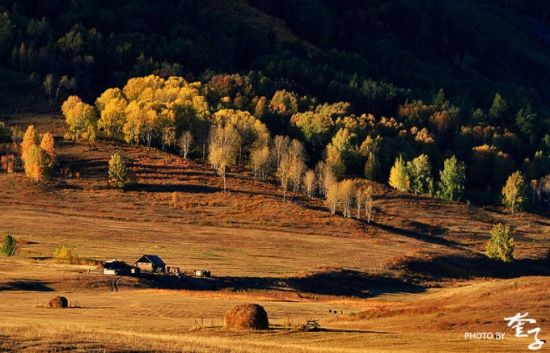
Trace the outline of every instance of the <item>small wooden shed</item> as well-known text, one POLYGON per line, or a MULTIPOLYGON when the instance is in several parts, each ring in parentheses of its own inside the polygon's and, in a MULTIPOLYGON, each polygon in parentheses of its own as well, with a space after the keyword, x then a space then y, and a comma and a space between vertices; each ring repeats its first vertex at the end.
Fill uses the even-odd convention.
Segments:
POLYGON ((141 270, 141 272, 160 273, 166 273, 166 265, 160 257, 156 255, 144 255, 136 261, 135 266, 141 270))
POLYGON ((113 259, 104 263, 103 268, 103 273, 106 275, 135 275, 139 274, 139 270, 137 267, 131 266, 126 263, 122 261, 113 259))
POLYGON ((198 270, 194 270, 194 275, 197 277, 209 277, 211 276, 211 272, 209 270, 199 269, 198 270))

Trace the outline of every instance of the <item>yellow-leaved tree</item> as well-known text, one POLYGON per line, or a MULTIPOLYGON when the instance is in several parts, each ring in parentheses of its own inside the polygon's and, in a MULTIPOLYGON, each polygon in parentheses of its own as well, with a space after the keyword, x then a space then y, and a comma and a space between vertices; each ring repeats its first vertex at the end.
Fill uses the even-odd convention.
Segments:
POLYGON ((93 107, 85 103, 77 96, 72 95, 63 104, 61 108, 63 114, 66 120, 66 122, 69 128, 69 134, 71 138, 78 140, 82 138, 88 140, 91 144, 95 141, 97 133, 97 116, 93 107))
POLYGON ((237 133, 239 137, 237 147, 237 163, 242 164, 250 160, 250 154, 253 150, 269 145, 269 132, 266 126, 260 121, 246 111, 227 109, 223 109, 216 112, 213 117, 215 123, 224 126, 231 126, 237 133))
POLYGON ((526 198, 525 195, 525 190, 526 188, 525 181, 521 172, 520 171, 516 171, 508 177, 505 185, 502 190, 503 202, 505 206, 511 210, 512 214, 516 211, 520 209, 526 198))
POLYGON ((38 133, 37 132, 34 126, 35 125, 29 125, 24 135, 21 145, 21 156, 23 161, 25 161, 28 152, 32 146, 38 145, 39 141, 38 133))
POLYGON ((53 135, 48 132, 43 135, 41 142, 34 126, 30 125, 26 131, 21 144, 22 146, 22 158, 24 165, 25 174, 33 180, 39 182, 44 180, 48 176, 49 172, 56 162, 56 156, 53 135))
POLYGON ((227 189, 226 171, 228 167, 235 164, 239 142, 239 135, 232 125, 220 126, 222 125, 216 125, 212 127, 210 135, 209 152, 209 161, 223 179, 223 189, 225 193, 227 189))
POLYGON ((393 166, 390 171, 389 181, 389 185, 398 190, 404 192, 408 191, 410 186, 410 178, 403 158, 400 156, 396 158, 393 166))
POLYGON ((25 173, 28 177, 37 182, 43 181, 46 177, 48 162, 46 155, 42 149, 36 144, 29 147, 27 152, 24 164, 25 173))
POLYGON ((316 175, 314 171, 310 169, 308 169, 304 175, 303 182, 304 187, 308 198, 312 198, 314 193, 317 186, 317 184, 316 175))
POLYGON ((340 203, 342 207, 342 213, 344 217, 349 218, 351 217, 351 212, 353 204, 354 197, 356 192, 356 185, 354 181, 350 179, 345 179, 340 182, 339 191, 339 195, 340 203))
POLYGON ((55 141, 53 136, 50 132, 46 132, 42 137, 40 144, 40 148, 44 151, 47 163, 48 168, 53 168, 55 165, 57 161, 57 155, 55 149, 55 141))
POLYGON ((255 149, 251 151, 250 158, 250 165, 254 173, 255 180, 258 176, 262 181, 266 178, 269 171, 271 160, 271 152, 268 146, 264 146, 255 149))
POLYGON ((117 88, 112 88, 105 91, 96 101, 96 107, 100 113, 100 117, 98 123, 98 128, 107 138, 123 139, 122 129, 126 120, 125 110, 128 103, 121 90, 117 88))

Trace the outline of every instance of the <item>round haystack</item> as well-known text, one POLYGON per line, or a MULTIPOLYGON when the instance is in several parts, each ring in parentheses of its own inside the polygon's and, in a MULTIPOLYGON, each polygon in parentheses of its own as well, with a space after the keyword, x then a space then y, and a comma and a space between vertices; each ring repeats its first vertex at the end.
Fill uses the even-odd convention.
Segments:
POLYGON ((48 307, 53 308, 68 308, 68 300, 67 298, 62 296, 58 296, 51 299, 48 303, 48 307))
POLYGON ((265 310, 262 306, 255 304, 241 304, 226 312, 224 318, 224 329, 229 330, 261 330, 269 328, 269 324, 267 312, 265 310))

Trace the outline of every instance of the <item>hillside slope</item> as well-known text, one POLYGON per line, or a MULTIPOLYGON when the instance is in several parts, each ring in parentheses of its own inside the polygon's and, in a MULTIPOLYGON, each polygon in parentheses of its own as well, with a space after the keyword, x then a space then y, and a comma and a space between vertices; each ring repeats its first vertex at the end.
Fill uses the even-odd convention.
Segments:
MULTIPOLYGON (((29 256, 49 256, 56 245, 68 244, 86 257, 131 259, 143 252, 163 252, 163 256, 178 265, 214 267, 216 273, 236 275, 289 275, 323 266, 352 268, 359 271, 380 273, 392 266, 399 272, 410 269, 413 274, 454 277, 462 272, 460 265, 480 256, 488 239, 488 231, 495 223, 505 221, 513 226, 517 235, 516 258, 528 261, 540 259, 545 255, 550 243, 550 225, 545 218, 530 214, 509 215, 496 209, 475 207, 397 192, 375 183, 375 220, 370 224, 330 215, 322 200, 295 195, 285 203, 276 182, 256 182, 251 175, 234 170, 229 177, 229 194, 222 193, 222 181, 208 165, 185 161, 179 157, 151 148, 100 142, 95 146, 81 143, 59 141, 57 154, 62 168, 68 168, 77 177, 60 179, 44 187, 34 184, 20 174, 0 174, 0 182, 3 187, 3 201, 0 207, 5 217, 2 230, 41 244, 28 246, 29 256), (107 162, 114 150, 122 153, 129 161, 136 185, 124 192, 106 188, 107 162), (450 267, 438 266, 440 273, 426 273, 422 264, 428 266, 434 255, 443 263, 451 261, 450 267), (133 244, 131 248, 122 247, 127 241, 133 244), (173 206, 174 193, 177 199, 173 206)), ((63 120, 58 117, 43 116, 31 118, 22 116, 9 119, 11 124, 35 123, 39 131, 53 130, 60 137, 65 131, 63 120)), ((475 266, 462 276, 497 275, 501 270, 488 271, 475 266)), ((513 267, 520 274, 541 270, 526 262, 513 267)))

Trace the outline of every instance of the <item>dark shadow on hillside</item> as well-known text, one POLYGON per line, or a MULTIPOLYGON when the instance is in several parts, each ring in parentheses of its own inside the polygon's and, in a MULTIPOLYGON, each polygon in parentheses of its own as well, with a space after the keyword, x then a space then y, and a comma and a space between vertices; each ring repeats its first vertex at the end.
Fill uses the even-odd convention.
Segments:
MULTIPOLYGON (((436 199, 431 198, 427 196, 416 195, 411 193, 390 193, 386 192, 382 195, 378 195, 378 197, 385 200, 386 201, 392 200, 411 201, 433 201, 438 202, 438 200, 436 199)), ((376 194, 375 197, 377 196, 376 194)))
POLYGON ((440 256, 427 260, 415 259, 408 261, 400 265, 412 273, 436 279, 452 278, 455 279, 467 279, 479 277, 510 278, 533 275, 550 275, 550 263, 545 259, 524 259, 516 260, 508 264, 498 261, 493 260, 481 254, 467 257, 458 255, 440 256))
POLYGON ((462 244, 454 241, 443 238, 441 235, 445 233, 444 229, 440 227, 436 227, 425 224, 418 222, 413 222, 416 223, 415 228, 422 230, 420 231, 415 230, 399 228, 391 225, 380 223, 373 221, 368 226, 373 226, 391 233, 395 233, 403 236, 416 239, 421 241, 438 245, 446 246, 454 248, 461 248, 462 244), (431 232, 431 234, 427 234, 423 232, 431 232), (417 226, 422 224, 422 227, 417 226))
POLYGON ((183 277, 179 279, 169 276, 145 276, 140 280, 155 288, 164 288, 198 290, 211 290, 215 291, 224 290, 236 291, 259 290, 274 290, 295 293, 297 297, 301 297, 300 293, 367 298, 386 293, 419 293, 425 291, 425 287, 394 278, 370 275, 363 272, 344 269, 313 273, 305 276, 285 278, 267 277, 219 277, 205 278, 183 277))
POLYGON ((59 162, 62 167, 67 167, 73 172, 78 172, 85 176, 104 174, 107 172, 108 164, 104 159, 72 159, 66 156, 59 158, 59 162))
POLYGON ((24 279, 22 280, 12 281, 0 284, 0 291, 30 291, 49 292, 54 290, 45 284, 45 283, 41 281, 24 279))
POLYGON ((297 198, 290 199, 288 200, 302 207, 312 210, 316 211, 327 212, 329 211, 327 207, 320 205, 312 204, 311 200, 307 200, 300 197, 295 197, 297 198))
POLYGON ((130 191, 138 191, 153 192, 166 193, 177 192, 200 193, 213 193, 222 191, 222 189, 208 186, 207 185, 187 184, 149 184, 137 183, 126 187, 125 190, 130 191))
MULTIPOLYGON (((207 170, 199 169, 202 165, 195 165, 191 164, 185 165, 186 164, 176 165, 160 165, 148 164, 136 162, 132 162, 128 165, 142 172, 158 173, 156 172, 166 173, 193 172, 197 174, 208 174, 209 172, 214 173, 212 169, 207 170), (199 172, 196 171, 199 170, 199 172)), ((158 159, 162 161, 164 159, 158 159)))
POLYGON ((202 177, 210 177, 214 175, 202 172, 188 171, 165 171, 153 169, 154 170, 144 169, 139 169, 133 169, 132 172, 141 178, 147 176, 152 179, 157 178, 172 179, 179 178, 202 177))

